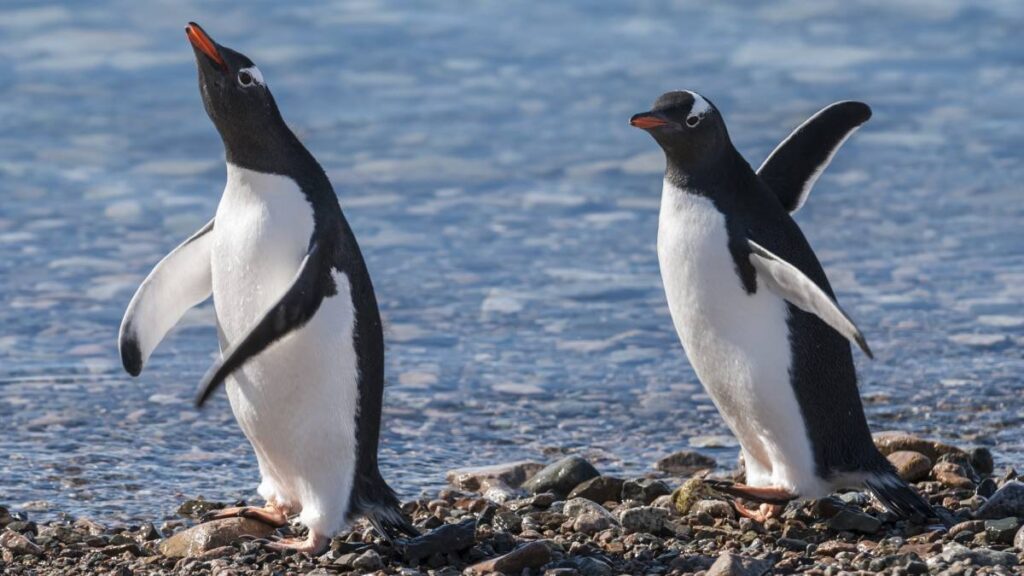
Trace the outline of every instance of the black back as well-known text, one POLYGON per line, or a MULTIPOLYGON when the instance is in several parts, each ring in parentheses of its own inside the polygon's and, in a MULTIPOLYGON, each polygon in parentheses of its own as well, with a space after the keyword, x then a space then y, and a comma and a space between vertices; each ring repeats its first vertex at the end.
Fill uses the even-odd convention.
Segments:
POLYGON ((348 516, 357 516, 374 507, 397 508, 398 498, 381 477, 378 466, 378 449, 384 385, 384 346, 381 319, 371 279, 356 239, 343 213, 330 181, 320 165, 285 123, 269 90, 265 85, 252 81, 245 85, 239 77, 242 70, 253 66, 252 61, 242 54, 214 43, 224 65, 219 65, 196 47, 200 89, 205 108, 223 140, 227 162, 239 167, 259 172, 286 176, 295 181, 313 209, 314 231, 310 241, 329 265, 319 268, 319 282, 327 284, 324 291, 328 294, 335 293, 332 269, 344 273, 349 280, 355 316, 354 343, 357 360, 359 402, 356 412, 357 465, 348 516))

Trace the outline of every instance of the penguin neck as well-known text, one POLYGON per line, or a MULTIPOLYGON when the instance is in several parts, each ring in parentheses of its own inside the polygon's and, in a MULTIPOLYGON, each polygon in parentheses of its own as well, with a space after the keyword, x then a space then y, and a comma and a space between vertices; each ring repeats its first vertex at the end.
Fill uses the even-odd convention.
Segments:
POLYGON ((723 195, 735 195, 747 189, 746 185, 750 178, 756 176, 750 166, 734 147, 730 144, 719 158, 697 164, 683 161, 672 154, 666 152, 666 165, 665 180, 676 188, 704 196, 713 197, 723 195))

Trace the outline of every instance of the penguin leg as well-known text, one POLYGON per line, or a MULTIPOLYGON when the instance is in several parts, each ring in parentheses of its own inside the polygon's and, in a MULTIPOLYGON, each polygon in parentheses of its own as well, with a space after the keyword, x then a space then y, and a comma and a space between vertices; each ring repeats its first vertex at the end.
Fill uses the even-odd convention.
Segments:
POLYGON ((234 507, 213 511, 204 515, 201 519, 202 522, 220 519, 240 517, 247 518, 259 521, 276 528, 282 527, 288 524, 288 520, 286 511, 278 507, 268 503, 266 506, 261 508, 245 506, 246 507, 234 507))
POLYGON ((780 516, 784 510, 784 506, 777 504, 762 503, 757 510, 753 510, 745 506, 739 498, 733 499, 733 505, 740 515, 751 519, 759 523, 763 523, 769 519, 780 516))
POLYGON ((705 480, 705 484, 713 489, 735 497, 755 502, 779 505, 784 505, 798 496, 785 489, 777 487, 756 487, 738 483, 709 480, 705 480))
POLYGON ((269 548, 277 551, 294 550, 314 556, 323 553, 327 548, 331 538, 315 532, 310 531, 306 539, 288 538, 265 544, 269 548))

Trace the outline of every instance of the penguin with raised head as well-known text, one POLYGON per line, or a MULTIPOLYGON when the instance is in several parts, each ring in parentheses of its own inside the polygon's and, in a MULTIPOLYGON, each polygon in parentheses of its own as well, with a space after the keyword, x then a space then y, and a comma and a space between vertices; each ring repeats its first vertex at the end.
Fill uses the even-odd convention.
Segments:
POLYGON ((195 400, 198 407, 224 382, 234 415, 255 452, 261 476, 258 492, 267 502, 264 508, 234 508, 219 512, 214 517, 247 516, 280 526, 293 514, 309 529, 306 540, 282 540, 271 545, 313 553, 325 548, 330 538, 356 516, 366 516, 385 537, 416 533, 400 512, 398 498, 379 473, 377 456, 384 377, 384 350, 381 321, 374 291, 362 254, 325 172, 285 123, 259 68, 246 56, 214 42, 196 23, 189 23, 185 32, 195 52, 202 103, 224 142, 228 179, 215 218, 158 263, 136 292, 122 322, 119 345, 126 371, 138 376, 149 355, 183 314, 212 294, 222 355, 202 380, 195 400))
POLYGON ((630 125, 647 131, 663 149, 666 158, 657 241, 660 268, 672 319, 691 365, 740 445, 746 468, 746 483, 718 483, 714 486, 737 498, 738 512, 761 522, 780 513, 782 505, 793 499, 821 498, 840 488, 865 487, 898 516, 922 520, 935 516, 929 503, 899 478, 893 466, 874 446, 859 395, 850 342, 872 357, 862 333, 838 304, 818 258, 790 214, 802 205, 815 181, 848 135, 871 116, 863 103, 844 102, 828 107, 795 131, 756 173, 733 146, 720 112, 709 100, 692 91, 675 91, 660 96, 651 110, 632 116, 630 125), (756 509, 747 508, 740 499, 762 504, 756 509))

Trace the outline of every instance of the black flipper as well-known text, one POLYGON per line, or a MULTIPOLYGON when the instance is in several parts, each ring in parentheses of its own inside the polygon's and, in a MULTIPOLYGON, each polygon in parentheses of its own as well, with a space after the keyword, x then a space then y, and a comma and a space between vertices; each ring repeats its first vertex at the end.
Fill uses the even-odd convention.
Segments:
POLYGON ((221 359, 210 368, 199 385, 195 399, 196 406, 200 407, 223 381, 249 359, 259 354, 278 339, 303 326, 312 318, 325 298, 334 294, 336 289, 330 276, 330 264, 325 261, 317 243, 313 241, 291 286, 279 300, 247 334, 222 354, 221 359))
POLYGON ((795 129, 769 156, 757 171, 758 175, 775 193, 788 212, 793 213, 800 209, 806 200, 816 180, 825 169, 844 142, 856 129, 870 118, 872 113, 870 107, 862 102, 842 101, 833 104, 821 110, 795 129))
POLYGON ((904 481, 899 477, 895 470, 887 470, 873 475, 864 482, 869 491, 888 509, 902 518, 912 520, 919 523, 923 523, 932 518, 941 518, 927 501, 904 481))

